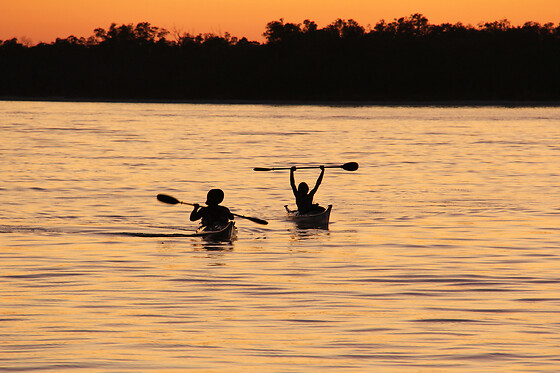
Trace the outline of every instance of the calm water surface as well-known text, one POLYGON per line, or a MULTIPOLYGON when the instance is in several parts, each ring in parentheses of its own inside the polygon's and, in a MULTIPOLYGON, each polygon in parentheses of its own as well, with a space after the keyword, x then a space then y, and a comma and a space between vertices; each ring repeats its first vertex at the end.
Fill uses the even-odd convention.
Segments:
MULTIPOLYGON (((195 372, 556 372, 560 370, 560 108, 526 108, 350 107, 234 105, 0 102, 0 316, 0 371, 195 372), (288 172, 253 172, 252 167, 339 164, 351 161, 361 164, 358 172, 328 169, 315 201, 334 206, 329 230, 300 230, 284 218, 283 204, 293 204, 288 172), (233 212, 269 220, 267 227, 238 218, 239 239, 231 244, 210 244, 196 238, 173 236, 192 232, 197 226, 188 221, 189 207, 164 205, 155 200, 156 193, 166 193, 188 202, 203 202, 210 188, 222 188, 226 194, 225 203, 233 212)), ((319 170, 297 170, 296 181, 315 182, 319 170)))

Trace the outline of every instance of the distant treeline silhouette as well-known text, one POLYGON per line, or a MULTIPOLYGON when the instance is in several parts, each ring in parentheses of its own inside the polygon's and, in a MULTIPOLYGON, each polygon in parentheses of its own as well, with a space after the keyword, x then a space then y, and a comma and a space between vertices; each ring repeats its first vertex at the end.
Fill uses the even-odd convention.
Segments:
POLYGON ((145 23, 122 25, 112 24, 108 30, 98 28, 90 38, 58 38, 54 43, 31 46, 14 39, 0 42, 0 96, 6 98, 44 98, 110 100, 283 100, 324 101, 424 101, 478 100, 551 101, 560 100, 560 25, 527 22, 522 26, 512 26, 506 19, 474 26, 459 24, 432 24, 420 13, 389 22, 382 21, 366 28, 351 20, 339 19, 321 29, 314 21, 306 20, 300 24, 286 22, 282 19, 268 23, 264 32, 265 42, 259 43, 228 35, 171 33, 167 30, 145 23))

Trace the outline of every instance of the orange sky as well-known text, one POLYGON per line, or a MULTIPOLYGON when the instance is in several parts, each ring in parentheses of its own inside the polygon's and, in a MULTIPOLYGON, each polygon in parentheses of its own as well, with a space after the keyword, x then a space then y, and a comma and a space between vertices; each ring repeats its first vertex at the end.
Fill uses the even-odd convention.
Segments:
POLYGON ((420 13, 427 17, 431 23, 458 22, 475 25, 481 22, 494 21, 506 18, 515 25, 522 24, 527 21, 560 23, 560 0, 336 0, 152 0, 0 0, 0 41, 12 38, 26 39, 34 44, 40 42, 52 42, 57 37, 65 38, 70 35, 89 37, 97 27, 108 28, 113 21, 118 24, 148 21, 155 26, 195 34, 208 32, 218 34, 228 32, 232 35, 258 41, 263 41, 262 35, 268 22, 282 18, 286 21, 298 23, 306 19, 314 20, 321 28, 338 18, 353 19, 363 26, 373 25, 382 19, 388 21, 415 13, 420 13))

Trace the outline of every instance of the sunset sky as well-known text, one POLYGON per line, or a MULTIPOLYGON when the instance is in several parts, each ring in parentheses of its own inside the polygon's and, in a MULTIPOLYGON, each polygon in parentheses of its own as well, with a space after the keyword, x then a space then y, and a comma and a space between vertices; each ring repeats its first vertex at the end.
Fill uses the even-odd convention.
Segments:
POLYGON ((34 44, 40 42, 52 42, 58 37, 65 38, 71 35, 80 37, 92 35, 95 28, 101 27, 107 29, 111 23, 126 24, 146 21, 156 26, 193 34, 206 33, 223 34, 228 31, 232 36, 245 37, 251 40, 263 41, 262 35, 268 22, 282 18, 287 22, 299 23, 306 19, 314 20, 321 28, 338 18, 355 20, 363 26, 374 25, 381 19, 388 21, 415 13, 421 13, 433 24, 458 22, 475 25, 481 22, 495 21, 506 18, 516 25, 520 25, 527 21, 560 24, 560 0, 343 0, 191 0, 0 0, 0 41, 16 37, 34 44))

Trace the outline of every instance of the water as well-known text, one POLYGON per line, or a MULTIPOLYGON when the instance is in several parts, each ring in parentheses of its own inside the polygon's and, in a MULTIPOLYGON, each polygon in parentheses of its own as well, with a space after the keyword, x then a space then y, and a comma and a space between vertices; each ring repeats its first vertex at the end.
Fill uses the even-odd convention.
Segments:
MULTIPOLYGON (((560 368, 560 108, 351 107, 232 105, 0 102, 0 205, 0 371, 179 372, 341 372, 557 372, 560 368), (329 164, 336 165, 351 161, 361 164, 358 172, 328 169, 315 201, 334 206, 329 230, 300 230, 284 218, 283 204, 293 204, 287 171, 253 172, 252 167, 329 164), (191 233, 197 226, 188 221, 189 207, 164 205, 154 198, 164 192, 187 202, 204 202, 207 190, 218 187, 226 192, 224 204, 236 213, 269 220, 267 227, 238 218, 239 239, 232 243, 208 243, 196 238, 174 236, 191 233)), ((297 170, 296 181, 314 182, 320 170, 297 170)))

